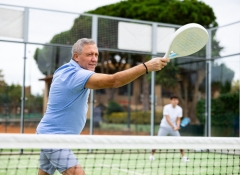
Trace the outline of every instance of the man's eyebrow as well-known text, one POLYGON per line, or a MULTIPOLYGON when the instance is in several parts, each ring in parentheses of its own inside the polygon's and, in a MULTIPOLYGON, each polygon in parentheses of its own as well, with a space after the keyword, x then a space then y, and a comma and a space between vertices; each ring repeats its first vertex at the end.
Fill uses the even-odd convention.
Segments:
POLYGON ((85 54, 90 54, 99 55, 99 52, 88 52, 85 54))

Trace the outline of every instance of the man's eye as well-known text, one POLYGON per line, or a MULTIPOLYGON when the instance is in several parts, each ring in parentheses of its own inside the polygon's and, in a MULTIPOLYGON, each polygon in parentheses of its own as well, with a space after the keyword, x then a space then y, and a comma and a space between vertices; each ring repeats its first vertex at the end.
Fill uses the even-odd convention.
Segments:
POLYGON ((95 55, 93 56, 98 57, 98 54, 90 53, 91 54, 87 54, 87 56, 92 56, 95 55))

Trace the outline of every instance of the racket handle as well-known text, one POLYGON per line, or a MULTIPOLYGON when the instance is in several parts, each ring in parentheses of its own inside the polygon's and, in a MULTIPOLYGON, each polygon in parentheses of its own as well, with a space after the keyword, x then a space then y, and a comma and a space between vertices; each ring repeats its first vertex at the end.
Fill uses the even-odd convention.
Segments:
POLYGON ((174 53, 172 53, 168 55, 166 53, 163 58, 167 58, 172 59, 178 56, 178 54, 174 53))
POLYGON ((175 53, 171 53, 169 56, 170 59, 174 58, 178 55, 175 53))

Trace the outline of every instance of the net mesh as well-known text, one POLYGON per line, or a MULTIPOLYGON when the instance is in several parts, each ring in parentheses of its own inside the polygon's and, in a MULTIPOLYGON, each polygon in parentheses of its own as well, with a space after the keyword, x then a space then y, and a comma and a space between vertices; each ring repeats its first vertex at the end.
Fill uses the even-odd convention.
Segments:
MULTIPOLYGON (((67 155, 65 148, 70 148, 77 158, 79 163, 83 168, 86 175, 108 175, 112 174, 117 175, 133 174, 140 175, 173 175, 182 174, 186 175, 191 174, 197 175, 214 174, 221 175, 240 174, 240 142, 239 138, 216 138, 194 137, 168 137, 134 136, 86 136, 58 135, 12 134, 1 134, 0 137, 0 174, 3 175, 17 174, 15 175, 37 174, 39 166, 39 160, 41 159, 39 155, 42 148, 47 150, 60 149, 67 155), (151 150, 156 149, 154 156, 154 160, 150 160, 151 150), (180 149, 184 149, 184 152, 187 159, 183 159, 180 153, 180 149)), ((63 159, 71 160, 71 156, 59 156, 54 160, 59 161, 63 159)), ((57 170, 53 175, 60 174, 57 170)))

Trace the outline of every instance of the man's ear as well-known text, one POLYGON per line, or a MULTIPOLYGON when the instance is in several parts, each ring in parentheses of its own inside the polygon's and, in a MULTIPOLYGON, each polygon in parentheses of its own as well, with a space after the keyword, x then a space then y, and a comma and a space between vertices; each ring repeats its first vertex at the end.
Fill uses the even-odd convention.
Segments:
POLYGON ((78 55, 79 54, 75 53, 73 55, 73 60, 77 62, 80 61, 78 59, 78 55))

